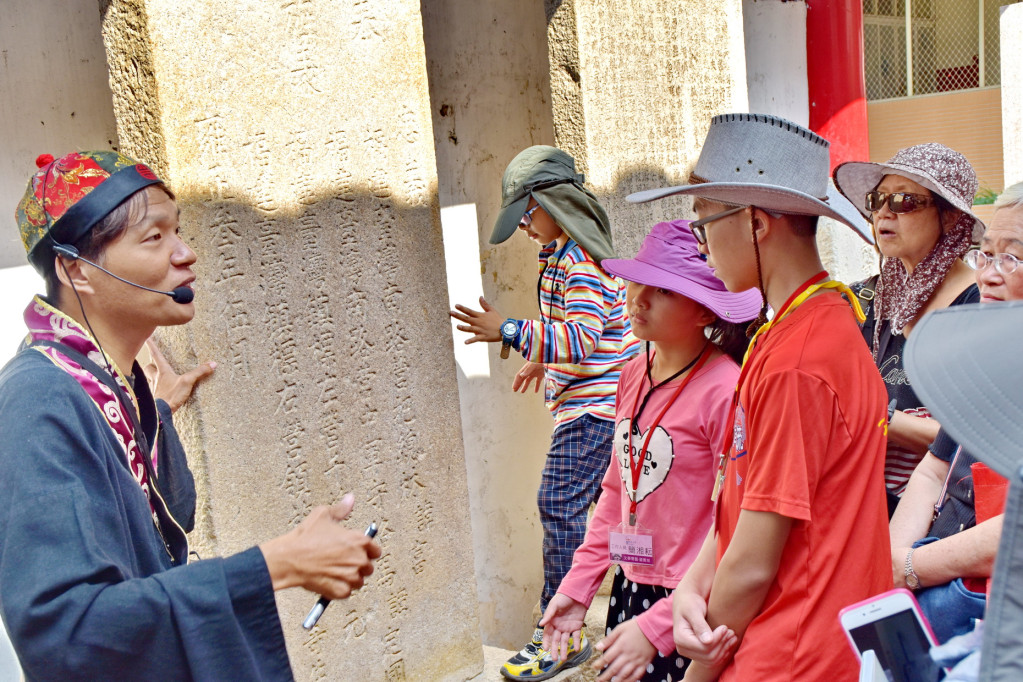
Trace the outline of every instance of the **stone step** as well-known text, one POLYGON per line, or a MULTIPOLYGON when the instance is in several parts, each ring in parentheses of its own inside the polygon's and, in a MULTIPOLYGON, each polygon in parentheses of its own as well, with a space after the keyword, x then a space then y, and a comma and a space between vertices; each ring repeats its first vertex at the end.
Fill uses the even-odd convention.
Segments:
MULTIPOLYGON (((482 673, 466 682, 508 682, 500 673, 501 665, 516 652, 496 647, 484 646, 485 667, 482 673)), ((586 617, 586 635, 593 646, 604 637, 604 630, 609 601, 608 596, 598 594, 593 601, 586 617)), ((549 679, 549 682, 593 682, 599 673, 590 668, 590 664, 596 657, 597 653, 595 650, 590 659, 579 666, 567 670, 549 679)))

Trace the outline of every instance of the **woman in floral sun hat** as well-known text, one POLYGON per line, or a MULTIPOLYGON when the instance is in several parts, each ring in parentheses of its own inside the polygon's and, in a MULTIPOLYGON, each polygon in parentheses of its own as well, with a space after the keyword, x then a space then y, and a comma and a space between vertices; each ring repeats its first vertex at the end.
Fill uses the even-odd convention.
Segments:
POLYGON ((885 474, 891 515, 914 469, 938 433, 939 426, 913 390, 903 366, 904 345, 916 322, 929 311, 980 300, 973 273, 961 259, 984 232, 984 224, 972 211, 972 201, 979 185, 973 168, 963 155, 937 142, 903 148, 885 163, 850 162, 839 165, 834 172, 835 185, 871 222, 881 259, 880 276, 860 284, 858 294, 867 304, 863 333, 887 387, 889 399, 888 447, 885 474))

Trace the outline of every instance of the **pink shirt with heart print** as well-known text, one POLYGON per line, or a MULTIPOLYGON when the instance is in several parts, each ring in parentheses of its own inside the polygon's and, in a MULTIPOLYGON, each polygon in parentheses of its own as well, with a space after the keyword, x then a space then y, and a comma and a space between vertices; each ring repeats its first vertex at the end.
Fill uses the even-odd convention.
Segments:
MULTIPOLYGON (((650 441, 644 469, 638 487, 637 524, 653 535, 654 565, 650 567, 622 564, 627 580, 674 589, 695 559, 711 526, 713 507, 710 497, 717 468, 717 451, 724 438, 729 410, 740 368, 727 356, 719 356, 704 366, 665 413, 650 441)), ((617 391, 613 458, 602 482, 602 492, 583 543, 574 554, 572 567, 557 590, 588 607, 611 563, 609 556, 609 531, 628 523, 631 477, 627 455, 631 411, 641 390, 640 400, 650 388, 642 352, 623 368, 617 391)), ((645 636, 664 654, 674 651, 670 599, 663 599, 636 619, 645 636)), ((640 432, 632 438, 632 448, 639 450, 651 425, 684 379, 675 380, 654 392, 638 420, 640 432)))

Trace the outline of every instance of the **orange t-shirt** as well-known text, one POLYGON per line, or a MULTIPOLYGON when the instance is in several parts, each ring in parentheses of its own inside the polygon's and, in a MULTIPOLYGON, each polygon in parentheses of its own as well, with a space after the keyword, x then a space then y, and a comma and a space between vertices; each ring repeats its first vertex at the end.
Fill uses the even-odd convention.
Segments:
POLYGON ((848 303, 836 293, 824 292, 808 299, 763 336, 754 354, 740 393, 731 450, 717 511, 718 563, 728 548, 741 510, 772 512, 794 519, 777 574, 759 614, 750 623, 741 645, 720 681, 857 680, 859 665, 840 626, 840 609, 892 588, 888 525, 884 487, 886 394, 884 385, 861 337, 848 303))

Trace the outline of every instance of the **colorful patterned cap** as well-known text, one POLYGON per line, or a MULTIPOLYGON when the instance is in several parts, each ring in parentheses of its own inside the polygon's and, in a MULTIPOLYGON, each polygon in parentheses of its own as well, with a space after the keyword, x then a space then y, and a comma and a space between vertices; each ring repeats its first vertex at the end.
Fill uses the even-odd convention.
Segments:
POLYGON ((38 271, 43 272, 45 263, 53 258, 52 244, 73 244, 134 193, 148 186, 163 183, 149 167, 113 151, 71 152, 58 159, 44 153, 35 160, 39 170, 30 178, 26 192, 16 209, 15 215, 29 260, 38 271))

